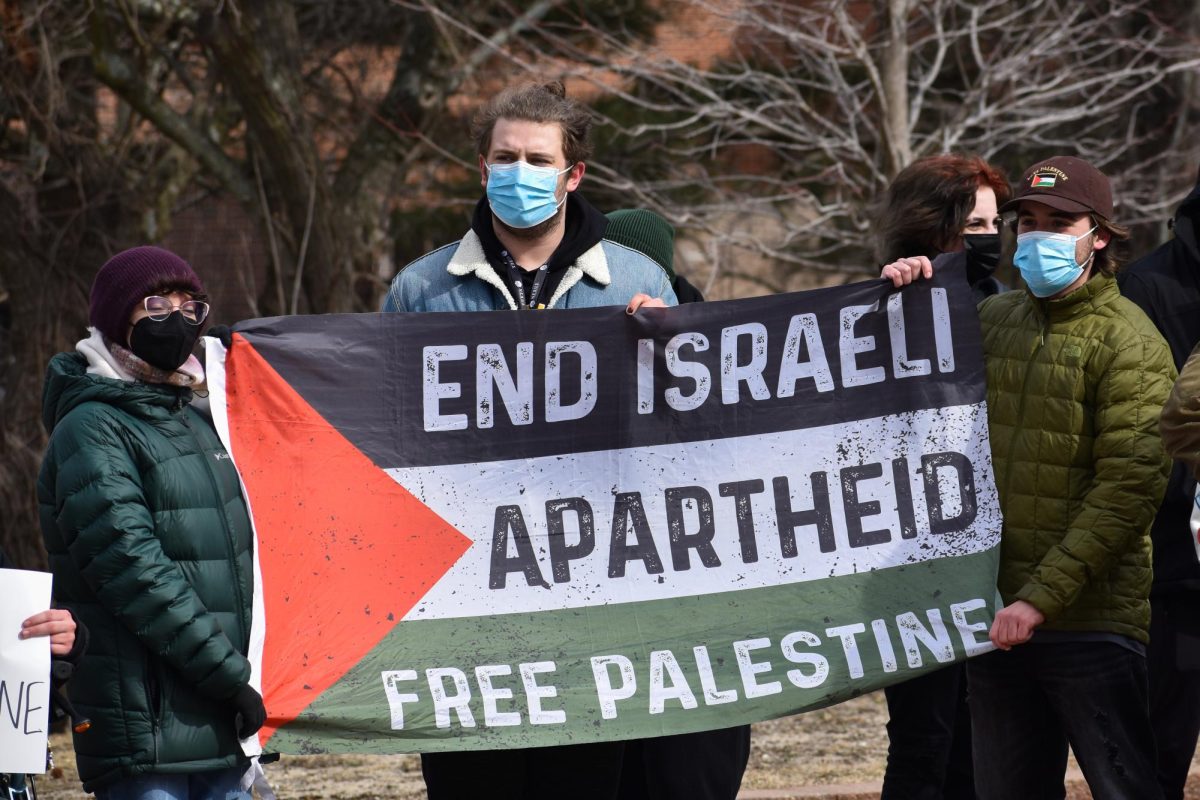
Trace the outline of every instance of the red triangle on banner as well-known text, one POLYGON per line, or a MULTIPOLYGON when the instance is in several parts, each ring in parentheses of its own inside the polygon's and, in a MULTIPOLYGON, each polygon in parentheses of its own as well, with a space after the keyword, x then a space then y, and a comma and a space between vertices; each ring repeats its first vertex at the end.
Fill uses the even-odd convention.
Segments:
POLYGON ((471 541, 387 475, 309 405, 239 333, 225 360, 227 409, 233 455, 249 497, 257 531, 266 623, 263 659, 263 698, 270 717, 258 737, 263 744, 369 653, 468 549, 471 541))

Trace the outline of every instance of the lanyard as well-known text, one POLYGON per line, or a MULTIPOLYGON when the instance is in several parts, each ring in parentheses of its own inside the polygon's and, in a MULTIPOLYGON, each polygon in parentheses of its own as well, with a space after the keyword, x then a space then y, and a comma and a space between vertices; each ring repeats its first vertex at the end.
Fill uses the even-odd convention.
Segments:
POLYGON ((543 264, 537 271, 530 289, 528 302, 524 294, 524 280, 526 272, 519 267, 508 251, 503 250, 500 255, 506 264, 516 291, 518 305, 521 310, 539 309, 544 308, 537 301, 543 288, 548 271, 548 264, 543 264))

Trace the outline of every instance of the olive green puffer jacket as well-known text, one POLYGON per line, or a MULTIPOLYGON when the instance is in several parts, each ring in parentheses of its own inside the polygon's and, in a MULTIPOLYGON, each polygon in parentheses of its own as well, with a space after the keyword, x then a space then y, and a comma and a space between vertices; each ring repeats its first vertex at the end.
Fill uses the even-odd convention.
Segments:
POLYGON ((1020 291, 990 297, 980 307, 988 380, 988 411, 993 463, 1004 520, 998 586, 1006 603, 1025 599, 1045 615, 1044 629, 1111 632, 1148 642, 1151 546, 1148 532, 1164 490, 1170 464, 1161 445, 1157 422, 1176 373, 1167 344, 1139 308, 1119 295, 1115 279, 1098 275, 1064 298, 1042 301, 1020 291))
POLYGON ((41 526, 54 577, 56 597, 91 630, 91 645, 68 688, 75 707, 93 721, 90 731, 74 736, 78 767, 85 789, 90 791, 124 777, 145 773, 192 773, 243 764, 230 699, 249 679, 248 645, 252 583, 251 536, 247 512, 233 464, 208 422, 189 406, 191 389, 129 382, 86 375, 87 361, 80 353, 62 353, 51 359, 43 399, 44 424, 52 433, 38 483, 41 526))

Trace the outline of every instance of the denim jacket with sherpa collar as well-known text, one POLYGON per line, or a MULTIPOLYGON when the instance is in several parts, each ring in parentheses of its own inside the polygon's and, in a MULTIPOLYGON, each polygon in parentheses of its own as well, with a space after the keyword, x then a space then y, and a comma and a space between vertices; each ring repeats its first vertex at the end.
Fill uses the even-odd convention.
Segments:
MULTIPOLYGON (((417 259, 404 268, 393 281, 383 306, 383 311, 475 311, 517 309, 517 305, 502 279, 488 262, 478 235, 469 230, 461 241, 444 246, 417 259)), ((603 240, 584 253, 571 265, 547 304, 547 308, 587 308, 625 304, 638 292, 660 298, 669 306, 677 305, 677 300, 666 272, 655 262, 637 251, 608 240, 603 240)))

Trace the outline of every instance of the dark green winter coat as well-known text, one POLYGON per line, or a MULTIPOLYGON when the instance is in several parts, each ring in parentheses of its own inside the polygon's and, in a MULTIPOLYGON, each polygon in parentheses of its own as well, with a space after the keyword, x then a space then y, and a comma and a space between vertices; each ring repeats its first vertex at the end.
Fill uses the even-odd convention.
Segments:
POLYGON ((994 468, 1004 520, 998 585, 1005 602, 1027 600, 1047 617, 1043 629, 1110 632, 1148 642, 1151 547, 1148 532, 1164 490, 1170 463, 1161 445, 1157 422, 1176 373, 1167 344, 1141 310, 1120 295, 1114 278, 1099 275, 1061 300, 1039 300, 1022 291, 989 297, 980 307, 988 376, 988 411, 994 468))
POLYGON ((87 375, 84 355, 63 352, 49 364, 43 399, 44 423, 52 435, 38 481, 41 526, 54 577, 56 597, 91 630, 91 645, 68 688, 75 707, 93 721, 90 731, 74 736, 79 772, 87 791, 135 774, 206 772, 243 763, 230 698, 249 679, 248 646, 252 584, 251 535, 247 512, 232 462, 206 419, 189 406, 191 389, 122 381, 87 375))

